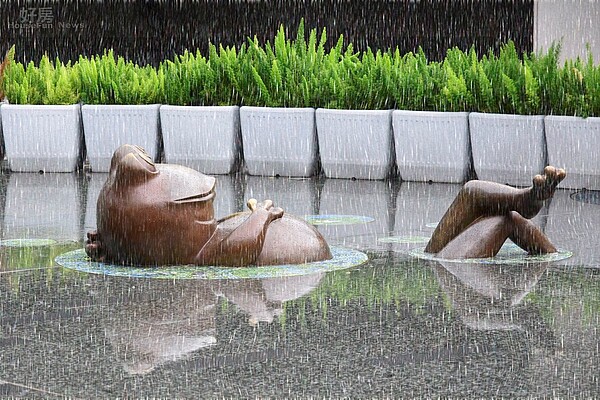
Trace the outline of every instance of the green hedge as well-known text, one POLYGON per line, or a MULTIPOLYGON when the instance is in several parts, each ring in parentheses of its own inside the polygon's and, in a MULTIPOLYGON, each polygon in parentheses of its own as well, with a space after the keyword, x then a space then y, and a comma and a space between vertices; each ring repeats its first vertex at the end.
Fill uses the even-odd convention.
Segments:
POLYGON ((113 54, 112 50, 91 58, 82 57, 72 65, 43 57, 37 66, 33 64, 10 63, 6 69, 1 87, 11 104, 60 104, 81 102, 89 104, 147 104, 156 103, 180 105, 244 105, 282 107, 317 107, 348 109, 389 109, 451 111, 473 111, 497 113, 554 115, 600 116, 600 66, 594 65, 591 52, 587 60, 569 60, 561 66, 558 60, 560 46, 554 46, 544 54, 518 54, 512 42, 505 44, 497 55, 491 52, 480 57, 474 50, 449 49, 443 62, 430 62, 422 50, 415 53, 402 54, 397 50, 356 52, 341 36, 334 47, 326 49, 326 31, 313 29, 306 35, 302 21, 294 39, 288 38, 282 25, 272 42, 260 43, 256 37, 235 48, 210 45, 208 54, 187 52, 162 62, 158 68, 137 65, 113 54))
POLYGON ((73 75, 77 83, 77 93, 80 97, 81 101, 87 104, 147 104, 160 103, 164 96, 164 78, 162 69, 157 70, 150 66, 141 67, 121 57, 115 59, 112 49, 102 55, 89 58, 80 57, 78 61, 73 67, 73 75))
POLYGON ((25 66, 20 63, 12 63, 7 66, 2 81, 2 90, 10 103, 17 104, 70 104, 77 103, 80 99, 77 89, 77 75, 73 73, 73 67, 69 64, 65 65, 57 59, 53 63, 47 56, 43 56, 37 67, 32 61, 25 66))

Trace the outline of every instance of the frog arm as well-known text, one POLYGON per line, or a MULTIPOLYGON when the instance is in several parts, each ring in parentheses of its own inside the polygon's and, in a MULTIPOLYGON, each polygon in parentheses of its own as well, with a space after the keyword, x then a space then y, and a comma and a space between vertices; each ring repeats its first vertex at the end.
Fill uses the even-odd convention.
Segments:
POLYGON ((259 208, 252 211, 248 218, 237 227, 231 231, 227 231, 218 227, 210 238, 198 253, 195 259, 195 263, 199 265, 214 265, 235 266, 240 267, 253 264, 260 254, 262 250, 268 226, 273 220, 282 217, 269 210, 263 208, 259 208))

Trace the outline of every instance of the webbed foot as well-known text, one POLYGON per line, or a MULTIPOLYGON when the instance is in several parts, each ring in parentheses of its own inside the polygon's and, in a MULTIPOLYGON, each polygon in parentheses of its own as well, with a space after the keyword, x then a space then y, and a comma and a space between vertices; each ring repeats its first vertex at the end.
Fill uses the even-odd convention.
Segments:
POLYGON ((552 166, 546 166, 543 175, 539 175, 534 176, 533 180, 532 193, 535 199, 541 201, 548 199, 553 195, 558 184, 565 178, 566 174, 565 170, 560 168, 556 168, 552 166))
POLYGON ((101 262, 105 261, 106 257, 105 250, 100 239, 100 236, 97 231, 91 231, 87 233, 87 237, 85 249, 87 255, 94 261, 101 262))

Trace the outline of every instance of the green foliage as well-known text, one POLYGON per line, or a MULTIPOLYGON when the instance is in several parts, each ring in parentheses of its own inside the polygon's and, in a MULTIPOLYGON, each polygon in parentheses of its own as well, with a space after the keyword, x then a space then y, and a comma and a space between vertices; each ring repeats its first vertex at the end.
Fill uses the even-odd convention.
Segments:
POLYGON ((523 71, 525 91, 525 107, 528 112, 532 113, 539 114, 541 102, 540 101, 540 89, 538 81, 535 78, 531 66, 531 62, 525 55, 523 67, 523 71))
POLYGON ((161 63, 159 70, 164 76, 164 87, 163 102, 167 104, 184 105, 205 105, 207 94, 206 86, 210 87, 211 82, 215 78, 209 73, 208 62, 198 51, 195 55, 186 51, 183 55, 177 56, 172 61, 168 60, 161 63))
POLYGON ((394 60, 397 67, 394 76, 396 88, 394 95, 396 102, 396 107, 405 110, 428 110, 426 94, 431 87, 430 73, 435 68, 428 68, 428 61, 422 49, 415 54, 411 52, 401 57, 396 49, 394 60))
POLYGON ((77 78, 82 102, 89 104, 149 104, 160 103, 163 97, 164 89, 164 71, 148 66, 141 67, 121 57, 115 58, 113 51, 109 50, 101 56, 97 55, 91 58, 80 57, 79 61, 74 67, 74 74, 77 78))
POLYGON ((5 90, 4 81, 4 74, 7 67, 13 63, 14 59, 15 49, 15 45, 13 45, 7 52, 4 59, 0 65, 0 100, 1 100, 5 97, 4 88, 5 90))
POLYGON ((585 62, 579 58, 566 61, 563 66, 559 66, 560 45, 552 45, 545 55, 531 55, 528 65, 535 79, 538 83, 540 96, 540 113, 547 115, 566 115, 586 117, 591 116, 600 116, 600 66, 594 66, 592 53, 588 50, 588 58, 585 62))
POLYGON ((70 73, 72 67, 69 63, 65 65, 58 58, 52 63, 46 55, 42 57, 38 66, 31 62, 25 67, 20 63, 11 63, 6 69, 4 77, 4 92, 10 103, 17 104, 59 105, 62 104, 73 104, 79 102, 79 97, 76 87, 76 82, 72 73, 70 73))
POLYGON ((589 106, 586 97, 586 83, 584 82, 583 67, 583 62, 578 58, 575 60, 567 60, 559 75, 559 89, 562 95, 556 109, 560 110, 566 115, 589 116, 589 106))
POLYGON ((25 69, 21 63, 12 63, 5 69, 3 80, 3 90, 6 97, 10 103, 19 104, 27 104, 27 95, 29 91, 27 80, 25 78, 25 69))
MULTIPOLYGON (((323 51, 322 56, 322 67, 317 71, 316 80, 317 84, 312 87, 317 94, 315 103, 315 107, 335 108, 342 108, 346 90, 346 86, 347 80, 344 80, 345 76, 342 70, 343 60, 343 36, 340 36, 336 44, 327 54, 323 51)), ((325 31, 323 31, 322 38, 324 40, 325 31)))
POLYGON ((341 53, 343 38, 338 41, 338 45, 327 55, 324 48, 326 41, 326 33, 324 29, 318 41, 316 29, 311 30, 307 42, 304 30, 304 24, 302 20, 294 40, 288 39, 283 26, 280 27, 274 41, 261 45, 256 37, 247 41, 238 54, 239 68, 238 79, 233 83, 235 90, 240 96, 241 104, 245 105, 279 107, 316 107, 336 102, 331 97, 343 95, 338 91, 343 90, 341 80, 336 71, 344 61, 341 53))
POLYGON ((538 59, 543 59, 547 64, 552 58, 539 58, 534 55, 526 55, 520 56, 515 49, 514 43, 510 42, 501 48, 499 56, 496 56, 491 52, 480 60, 479 65, 471 66, 476 78, 473 91, 475 111, 517 114, 541 114, 543 105, 542 79, 540 75, 542 71, 538 63, 538 59))
POLYGON ((559 84, 559 75, 560 71, 558 62, 560 50, 560 45, 552 45, 545 54, 531 54, 528 58, 528 66, 531 70, 535 80, 537 81, 539 89, 539 96, 540 100, 539 113, 546 115, 556 114, 558 110, 554 108, 559 104, 559 100, 561 96, 559 84))
POLYGON ((208 63, 212 72, 208 75, 211 79, 210 84, 206 86, 206 91, 207 105, 236 105, 241 103, 241 96, 237 88, 238 82, 238 78, 241 74, 240 65, 238 61, 238 57, 243 57, 244 53, 243 47, 239 52, 234 48, 219 46, 218 54, 215 46, 211 44, 210 49, 210 55, 208 63))
POLYGON ((380 50, 375 53, 368 49, 360 58, 356 55, 350 54, 346 57, 347 72, 340 75, 345 77, 345 94, 344 101, 340 104, 343 108, 356 109, 393 109, 394 101, 393 93, 395 88, 391 73, 393 61, 393 56, 390 52, 382 53, 380 50))
POLYGON ((240 72, 237 49, 229 47, 225 48, 221 46, 217 49, 216 45, 210 44, 208 60, 198 51, 194 54, 186 51, 183 55, 174 57, 173 61, 168 60, 160 64, 159 70, 164 74, 164 92, 163 103, 177 105, 197 105, 206 106, 239 104, 240 96, 236 89, 237 82, 240 72))
POLYGON ((600 66, 594 66, 594 59, 591 50, 588 45, 588 55, 587 62, 583 69, 583 84, 585 89, 586 103, 588 107, 588 111, 587 115, 592 116, 600 116, 600 66))
POLYGON ((473 107, 473 98, 472 91, 478 82, 477 69, 473 68, 477 63, 477 58, 473 48, 470 53, 466 53, 457 48, 449 49, 442 66, 444 74, 440 85, 442 95, 438 102, 437 110, 442 111, 470 111, 473 107))
POLYGON ((454 111, 473 111, 499 113, 594 116, 600 116, 600 66, 595 65, 590 50, 587 60, 569 60, 561 67, 558 62, 561 45, 554 45, 544 54, 519 54, 511 41, 500 48, 499 54, 489 53, 479 57, 474 50, 449 49, 443 62, 430 62, 422 49, 404 54, 397 49, 355 52, 351 43, 345 44, 342 35, 333 47, 326 49, 327 37, 325 28, 318 34, 315 28, 306 33, 302 20, 293 39, 288 37, 284 25, 280 27, 272 42, 261 43, 255 36, 237 48, 210 44, 208 55, 187 51, 161 63, 159 68, 140 66, 115 55, 112 50, 90 58, 81 57, 73 66, 43 57, 38 66, 30 63, 26 66, 8 61, 10 52, 4 62, 4 77, 0 87, 12 104, 65 104, 81 101, 90 104, 143 104, 162 103, 178 105, 245 105, 279 107, 315 107, 350 109, 388 109, 454 111))
POLYGON ((472 87, 473 105, 473 109, 483 112, 491 112, 494 107, 494 95, 492 82, 487 75, 483 67, 482 63, 477 63, 473 72, 476 78, 472 87))

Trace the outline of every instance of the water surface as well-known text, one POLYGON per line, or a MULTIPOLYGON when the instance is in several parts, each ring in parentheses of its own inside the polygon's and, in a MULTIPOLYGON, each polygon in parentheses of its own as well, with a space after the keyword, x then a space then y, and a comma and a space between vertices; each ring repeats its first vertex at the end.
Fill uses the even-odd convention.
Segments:
POLYGON ((57 255, 80 248, 86 231, 95 227, 95 202, 106 174, 12 174, 0 176, 0 239, 52 239, 38 245, 0 246, 0 398, 259 398, 522 397, 595 397, 600 391, 600 273, 600 205, 571 199, 572 191, 560 190, 535 221, 558 247, 573 252, 573 257, 552 263, 506 264, 499 265, 443 263, 411 257, 411 250, 422 247, 461 185, 338 180, 218 177, 216 216, 242 210, 248 197, 271 198, 286 211, 301 216, 360 216, 345 223, 317 224, 330 244, 365 251, 371 260, 360 267, 310 275, 234 280, 156 280, 87 274, 60 267, 53 261, 57 255))

